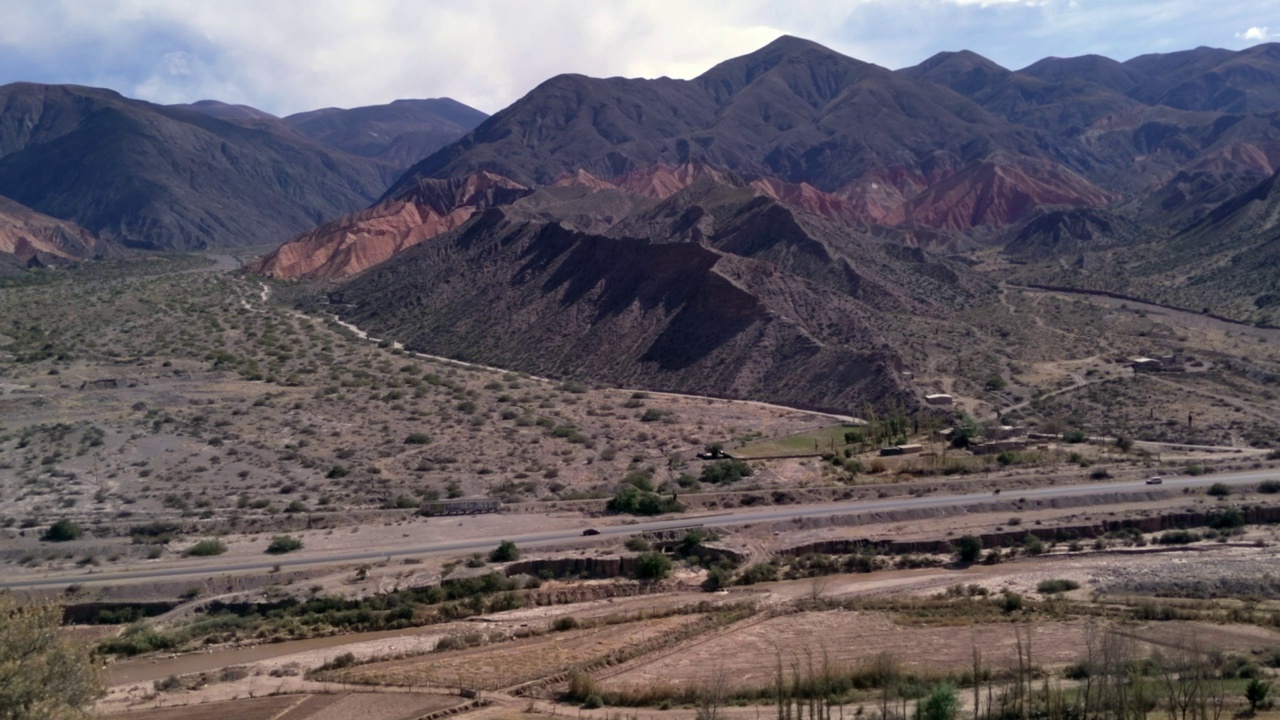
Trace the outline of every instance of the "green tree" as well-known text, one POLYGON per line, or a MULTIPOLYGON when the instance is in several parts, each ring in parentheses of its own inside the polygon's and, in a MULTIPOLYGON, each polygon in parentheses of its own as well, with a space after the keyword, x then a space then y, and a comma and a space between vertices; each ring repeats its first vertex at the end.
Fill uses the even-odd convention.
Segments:
POLYGON ((520 551, 513 541, 503 540, 489 555, 490 561, 495 562, 512 562, 519 559, 520 555, 520 551))
POLYGON ((954 688, 948 684, 944 683, 934 687, 929 696, 922 701, 920 711, 921 720, 954 720, 959 710, 959 701, 954 688))
POLYGON ((648 552, 639 556, 637 560, 636 574, 639 579, 647 579, 654 580, 666 578, 671 573, 672 563, 667 556, 659 552, 648 552))
POLYGON ((57 542, 64 542, 78 539, 82 534, 82 529, 78 524, 71 520, 66 518, 62 518, 51 525, 41 539, 46 541, 57 542))
POLYGON ((61 630, 62 610, 58 606, 47 603, 20 606, 8 594, 0 596, 0 720, 46 720, 89 717, 87 708, 104 693, 104 684, 98 667, 94 662, 88 645, 75 642, 61 630))
POLYGON ((980 539, 971 535, 967 535, 960 538, 956 544, 958 560, 963 563, 972 563, 978 560, 981 554, 982 548, 982 543, 980 539))
POLYGON ((700 480, 705 483, 714 484, 737 482, 743 478, 752 476, 754 472, 750 465, 741 460, 734 459, 716 461, 707 465, 703 469, 700 480))
POLYGON ((1251 713, 1256 713, 1258 707, 1266 702, 1270 689, 1270 684, 1254 677, 1246 686, 1245 691, 1245 698, 1249 702, 1251 713))

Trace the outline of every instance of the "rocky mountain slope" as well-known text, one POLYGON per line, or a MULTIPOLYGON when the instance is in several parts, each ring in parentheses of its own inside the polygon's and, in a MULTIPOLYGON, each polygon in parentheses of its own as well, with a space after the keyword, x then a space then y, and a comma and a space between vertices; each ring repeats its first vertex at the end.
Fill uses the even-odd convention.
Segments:
POLYGON ((881 324, 924 313, 944 315, 979 301, 989 290, 965 265, 935 258, 923 251, 854 234, 826 220, 788 207, 753 188, 731 186, 705 176, 661 202, 643 203, 604 232, 588 232, 555 219, 593 195, 575 187, 544 189, 507 205, 483 210, 474 219, 354 278, 330 293, 331 307, 364 328, 402 340, 409 348, 546 375, 575 377, 622 385, 775 401, 831 410, 848 409, 864 402, 914 404, 900 374, 903 360, 881 332, 881 324))
POLYGON ((261 244, 279 240, 366 206, 390 183, 396 168, 384 162, 349 155, 301 137, 292 137, 195 112, 127 99, 112 91, 80 87, 17 83, 0 87, 0 193, 43 214, 77 223, 104 240, 134 247, 165 249, 193 249, 261 244))
MULTIPOLYGON (((783 37, 754 53, 726 61, 691 81, 600 79, 568 74, 550 79, 461 139, 416 164, 381 199, 398 203, 421 182, 489 173, 526 187, 574 185, 662 199, 704 176, 759 190, 788 205, 861 231, 879 225, 902 228, 901 237, 957 249, 1007 236, 1008 228, 1035 230, 1038 211, 1056 208, 1101 211, 1152 228, 1154 237, 1167 237, 1280 168, 1280 118, 1268 79, 1280 71, 1280 45, 1264 45, 1238 53, 1208 49, 1137 58, 1124 64, 1103 57, 1049 58, 1014 72, 971 52, 942 53, 914 67, 892 72, 797 38, 783 37), (1218 91, 1198 94, 1187 88, 1213 86, 1218 91)), ((307 237, 312 248, 325 246, 322 233, 307 237)), ((1022 246, 1059 247, 1052 238, 1022 246)))
POLYGON ((337 278, 353 275, 382 262, 424 240, 460 226, 478 212, 490 206, 506 204, 527 193, 529 189, 501 177, 482 172, 463 178, 444 180, 423 180, 402 197, 381 203, 367 210, 329 222, 288 242, 248 268, 250 272, 275 277, 337 278))
POLYGON ((39 213, 6 198, 0 197, 0 255, 8 265, 39 266, 84 260, 96 257, 104 252, 103 246, 91 232, 73 223, 56 219, 39 213))

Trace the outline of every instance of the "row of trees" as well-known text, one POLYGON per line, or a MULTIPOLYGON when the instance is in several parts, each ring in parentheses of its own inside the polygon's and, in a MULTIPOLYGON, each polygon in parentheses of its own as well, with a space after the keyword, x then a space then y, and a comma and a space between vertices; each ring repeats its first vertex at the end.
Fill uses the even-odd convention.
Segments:
MULTIPOLYGON (((971 670, 959 679, 972 689, 971 717, 986 720, 1147 720, 1153 716, 1162 720, 1222 720, 1230 705, 1231 668, 1193 636, 1159 644, 1154 652, 1145 650, 1152 644, 1119 628, 1092 624, 1085 630, 1083 658, 1067 670, 1067 683, 1052 679, 1034 664, 1031 626, 1014 626, 1014 656, 1001 669, 992 668, 977 641, 973 644, 971 670)), ((832 662, 825 648, 820 651, 807 650, 786 660, 778 651, 774 679, 769 691, 778 720, 843 720, 849 692, 873 690, 879 718, 886 720, 952 720, 961 714, 961 699, 953 683, 937 680, 930 682, 904 669, 892 654, 882 653, 852 668, 832 662)), ((730 687, 728 673, 720 668, 698 691, 698 720, 719 720, 720 708, 743 690, 730 687)), ((1243 688, 1251 712, 1269 704, 1270 684, 1255 676, 1243 688)))

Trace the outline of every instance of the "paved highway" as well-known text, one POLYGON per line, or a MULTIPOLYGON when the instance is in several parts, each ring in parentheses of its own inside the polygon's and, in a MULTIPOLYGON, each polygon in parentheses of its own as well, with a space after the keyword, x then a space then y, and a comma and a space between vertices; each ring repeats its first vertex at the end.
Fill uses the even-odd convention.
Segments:
MULTIPOLYGON (((294 569, 372 561, 409 556, 463 554, 491 549, 501 540, 510 540, 525 548, 542 547, 589 542, 579 530, 473 539, 428 545, 389 547, 375 551, 320 554, 229 564, 207 563, 184 566, 158 566, 146 569, 0 580, 0 588, 33 588, 79 584, 96 584, 143 580, 163 581, 185 577, 208 577, 265 571, 276 567, 294 569)), ((711 514, 688 515, 628 524, 598 526, 599 534, 590 540, 698 526, 710 528, 739 526, 748 524, 910 509, 921 509, 973 505, 993 501, 992 493, 954 495, 936 495, 792 506, 776 506, 711 514)), ((1247 485, 1270 479, 1280 479, 1280 470, 1258 470, 1165 479, 1158 488, 1139 481, 1054 485, 1028 490, 1004 491, 999 499, 1006 501, 1025 499, 1029 501, 1162 489, 1172 494, 1180 493, 1184 488, 1200 488, 1219 482, 1229 485, 1247 485)))

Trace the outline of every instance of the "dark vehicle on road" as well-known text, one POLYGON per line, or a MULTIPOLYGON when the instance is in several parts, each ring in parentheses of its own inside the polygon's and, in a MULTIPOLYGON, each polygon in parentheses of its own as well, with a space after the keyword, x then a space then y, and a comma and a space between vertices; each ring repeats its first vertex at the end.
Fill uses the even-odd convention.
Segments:
POLYGON ((587 528, 582 533, 583 536, 592 536, 599 535, 600 531, 596 529, 592 528, 587 528))
POLYGON ((1163 483, 1163 478, 1159 476, 1149 477, 1145 482, 1149 485, 1155 485, 1163 483))

